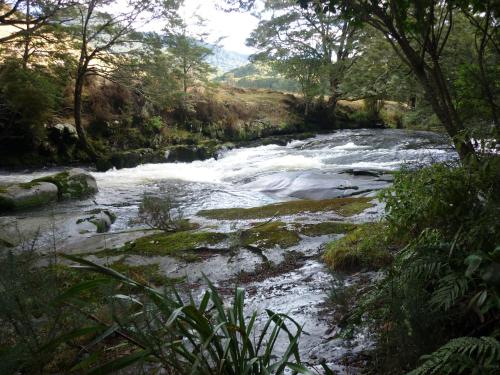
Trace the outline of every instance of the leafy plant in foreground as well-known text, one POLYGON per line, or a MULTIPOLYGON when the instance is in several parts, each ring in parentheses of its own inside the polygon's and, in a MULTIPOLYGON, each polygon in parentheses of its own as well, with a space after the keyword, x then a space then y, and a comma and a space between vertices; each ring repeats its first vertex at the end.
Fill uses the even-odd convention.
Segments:
MULTIPOLYGON (((85 366, 93 367, 88 374, 107 374, 132 365, 138 365, 147 361, 177 374, 225 374, 229 375, 250 374, 283 374, 287 368, 294 373, 310 374, 309 370, 302 366, 298 348, 298 343, 302 330, 301 326, 289 316, 268 310, 266 320, 257 324, 259 320, 256 311, 247 319, 244 312, 244 290, 237 287, 231 306, 226 307, 222 298, 214 286, 207 279, 208 289, 197 303, 192 297, 184 298, 174 289, 166 289, 162 292, 135 281, 113 270, 79 258, 67 256, 67 258, 80 264, 88 270, 100 273, 129 287, 130 291, 110 296, 111 300, 116 300, 129 308, 130 313, 115 317, 114 321, 99 339, 104 340, 112 332, 120 332, 122 337, 137 349, 103 365, 87 360, 85 366), (282 352, 277 356, 277 342, 283 335, 287 343, 282 352)), ((97 282, 77 285, 65 294, 64 298, 72 298, 83 291, 96 287, 97 282)))

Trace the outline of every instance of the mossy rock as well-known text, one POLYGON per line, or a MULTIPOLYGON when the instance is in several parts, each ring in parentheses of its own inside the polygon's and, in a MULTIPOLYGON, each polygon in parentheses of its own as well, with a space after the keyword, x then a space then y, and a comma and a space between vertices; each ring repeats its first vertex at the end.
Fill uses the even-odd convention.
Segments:
POLYGON ((306 213, 329 212, 333 212, 341 216, 349 217, 359 213, 374 205, 369 202, 374 198, 350 198, 340 198, 324 200, 297 200, 262 206, 249 208, 239 208, 217 209, 205 210, 199 211, 197 215, 211 219, 224 220, 245 220, 270 218, 276 216, 286 216, 306 213))
POLYGON ((181 145, 171 146, 167 148, 166 153, 168 162, 191 162, 197 160, 203 160, 208 159, 214 157, 216 152, 216 148, 215 144, 207 143, 203 145, 181 145))
POLYGON ((166 160, 165 151, 159 150, 154 150, 150 148, 142 148, 138 149, 113 153, 109 158, 99 161, 96 165, 99 171, 104 171, 109 169, 113 166, 118 169, 125 168, 132 168, 144 163, 164 163, 166 160))
POLYGON ((87 217, 78 219, 76 222, 77 225, 81 226, 80 233, 91 232, 103 233, 109 231, 110 227, 116 220, 116 216, 112 211, 98 209, 88 212, 92 215, 87 217), (93 228, 89 227, 89 223, 95 227, 95 230, 90 230, 93 228))
POLYGON ((58 193, 59 199, 76 199, 85 198, 97 193, 98 190, 95 178, 82 169, 75 168, 57 174, 44 177, 31 181, 34 182, 48 182, 56 185, 58 189, 58 193))
POLYGON ((241 237, 242 244, 245 246, 251 245, 266 249, 278 246, 283 249, 296 245, 300 242, 300 237, 296 231, 288 229, 286 224, 282 222, 277 221, 263 224, 257 224, 252 228, 242 232, 241 237))
POLYGON ((296 229, 299 233, 309 237, 313 237, 332 234, 339 234, 346 233, 356 228, 358 226, 350 223, 338 222, 321 222, 323 223, 311 224, 295 224, 296 229))
POLYGON ((360 225, 345 236, 328 244, 323 257, 328 266, 335 271, 351 271, 363 269, 377 270, 391 263, 393 258, 389 250, 390 244, 386 238, 385 233, 385 225, 380 223, 368 223, 360 225))
POLYGON ((18 210, 43 206, 58 200, 58 190, 56 185, 46 182, 31 182, 29 183, 14 184, 3 188, 0 192, 0 211, 18 210))
POLYGON ((146 236, 127 243, 122 248, 111 250, 106 250, 96 253, 97 256, 112 256, 122 254, 138 254, 146 256, 172 256, 194 260, 192 257, 194 255, 196 259, 196 250, 204 246, 215 245, 225 240, 227 236, 225 233, 201 231, 197 232, 189 231, 183 231, 174 233, 162 233, 146 236))

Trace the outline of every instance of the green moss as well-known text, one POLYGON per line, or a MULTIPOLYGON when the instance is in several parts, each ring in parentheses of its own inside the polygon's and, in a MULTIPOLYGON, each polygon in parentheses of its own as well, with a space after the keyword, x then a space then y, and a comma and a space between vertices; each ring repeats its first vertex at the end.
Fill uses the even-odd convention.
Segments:
POLYGON ((334 212, 342 216, 348 217, 359 213, 374 205, 370 203, 373 198, 336 198, 338 199, 320 200, 302 200, 292 201, 251 208, 237 208, 223 209, 203 210, 197 213, 200 216, 221 220, 239 220, 260 219, 269 218, 275 216, 283 216, 303 213, 308 212, 334 212))
POLYGON ((58 195, 60 199, 65 198, 80 198, 88 196, 95 192, 93 189, 90 189, 87 183, 86 177, 82 175, 78 176, 70 176, 69 171, 65 171, 54 175, 47 176, 33 180, 31 183, 42 182, 48 182, 53 184, 57 186, 58 190, 58 195))
POLYGON ((326 235, 331 234, 339 234, 348 232, 356 228, 356 224, 337 222, 322 222, 324 223, 312 224, 306 224, 302 225, 300 224, 296 224, 297 230, 302 234, 310 237, 326 235))
POLYGON ((250 245, 254 245, 260 248, 271 248, 278 246, 284 249, 295 245, 300 242, 300 237, 296 232, 288 229, 285 223, 281 222, 269 222, 271 223, 259 224, 252 228, 243 232, 241 236, 242 244, 246 246, 250 245))
POLYGON ((325 261, 333 270, 340 271, 346 271, 360 269, 378 269, 389 264, 393 259, 389 251, 389 244, 385 237, 385 225, 380 223, 367 223, 359 226, 340 239, 329 243, 323 257, 325 261))
POLYGON ((59 198, 62 198, 62 195, 69 189, 68 182, 69 173, 65 171, 66 172, 62 172, 55 175, 47 176, 33 180, 32 182, 47 182, 52 183, 57 186, 58 190, 58 194, 59 198))
POLYGON ((96 219, 88 221, 96 226, 96 232, 99 233, 104 233, 108 231, 109 229, 109 227, 104 220, 100 219, 96 219))
POLYGON ((194 260, 189 257, 196 252, 197 248, 209 245, 214 245, 224 240, 227 236, 223 233, 202 231, 198 232, 186 231, 173 233, 162 233, 146 236, 126 244, 122 247, 118 249, 107 249, 94 254, 99 257, 112 256, 123 254, 138 254, 148 256, 163 256, 167 255, 194 260), (186 253, 190 253, 190 256, 186 256, 186 253))

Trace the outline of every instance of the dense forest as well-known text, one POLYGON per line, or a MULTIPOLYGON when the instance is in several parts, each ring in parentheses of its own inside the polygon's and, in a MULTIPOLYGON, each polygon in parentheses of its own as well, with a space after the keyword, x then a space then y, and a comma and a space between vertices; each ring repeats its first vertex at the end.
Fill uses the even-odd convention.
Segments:
MULTIPOLYGON (((245 42, 254 51, 247 64, 222 72, 213 65, 223 39, 214 40, 202 14, 184 16, 182 0, 0 0, 0 169, 0 294, 0 373, 11 374, 297 374, 500 374, 500 3, 492 0, 223 0, 215 4, 225 18, 250 13, 260 20, 245 42)), ((243 64, 234 53, 234 60, 220 66, 243 64)))

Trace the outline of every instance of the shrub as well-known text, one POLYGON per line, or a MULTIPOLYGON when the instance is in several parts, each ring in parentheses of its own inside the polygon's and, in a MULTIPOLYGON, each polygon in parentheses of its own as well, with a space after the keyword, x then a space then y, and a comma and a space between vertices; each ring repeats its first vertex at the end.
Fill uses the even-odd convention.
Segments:
POLYGON ((397 173, 392 187, 382 192, 380 196, 386 204, 386 219, 393 234, 407 241, 413 239, 425 230, 432 229, 438 230, 447 240, 451 241, 460 229, 460 238, 476 248, 485 246, 491 249, 498 234, 495 219, 500 198, 500 185, 496 182, 500 180, 500 162, 498 158, 485 159, 478 167, 469 167, 438 164, 417 170, 407 169, 397 173))
POLYGON ((0 138, 0 149, 4 152, 20 153, 36 149, 44 137, 44 124, 56 110, 62 90, 55 82, 50 75, 40 70, 23 69, 15 63, 10 63, 0 67, 0 128, 2 132, 2 138, 0 138))
POLYGON ((500 246, 500 225, 498 215, 500 209, 499 178, 499 159, 494 157, 466 166, 449 166, 441 164, 413 171, 403 171, 397 174, 394 185, 382 194, 387 210, 388 235, 399 238, 408 245, 395 256, 385 279, 375 284, 357 305, 350 319, 352 325, 367 323, 375 334, 377 344, 372 363, 378 373, 397 374, 416 368, 421 356, 424 363, 414 374, 441 373, 447 374, 492 373, 500 370, 498 363, 498 323, 500 315, 500 246))
POLYGON ((182 211, 179 207, 175 205, 173 199, 168 195, 165 194, 160 197, 145 195, 144 196, 139 208, 138 218, 140 222, 154 229, 158 229, 167 232, 174 232, 185 229, 186 225, 186 220, 184 220, 182 211))
MULTIPOLYGON (((0 373, 5 375, 26 373, 33 374, 40 374, 49 372, 49 367, 52 371, 63 370, 75 354, 72 348, 72 333, 79 335, 83 332, 80 328, 85 322, 85 318, 80 314, 76 312, 67 304, 57 303, 57 298, 65 286, 64 281, 57 269, 52 266, 46 267, 40 267, 38 263, 41 259, 31 249, 18 256, 10 252, 0 257, 0 320, 0 373)), ((90 334, 89 329, 85 333, 90 334)))
POLYGON ((149 118, 145 125, 146 130, 152 133, 158 133, 164 126, 164 124, 162 118, 158 116, 154 116, 154 117, 149 118))

